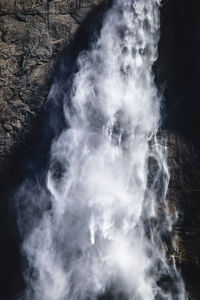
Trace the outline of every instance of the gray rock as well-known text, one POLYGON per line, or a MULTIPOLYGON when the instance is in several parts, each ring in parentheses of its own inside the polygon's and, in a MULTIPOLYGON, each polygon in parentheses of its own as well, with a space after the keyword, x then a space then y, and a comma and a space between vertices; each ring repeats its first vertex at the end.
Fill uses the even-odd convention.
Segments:
POLYGON ((103 0, 88 1, 62 0, 54 0, 50 2, 41 0, 9 0, 11 1, 0 0, 0 103, 0 122, 1 126, 0 135, 0 173, 4 172, 5 164, 5 157, 12 155, 12 150, 21 143, 21 135, 30 130, 30 123, 35 117, 35 123, 40 114, 43 104, 48 92, 48 82, 53 72, 55 63, 63 49, 73 38, 83 20, 94 7, 100 4, 103 0))

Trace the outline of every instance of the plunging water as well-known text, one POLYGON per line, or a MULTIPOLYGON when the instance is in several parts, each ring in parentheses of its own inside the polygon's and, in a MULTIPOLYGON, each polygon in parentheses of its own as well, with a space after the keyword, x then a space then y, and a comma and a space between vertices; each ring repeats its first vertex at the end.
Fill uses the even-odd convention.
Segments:
MULTIPOLYGON (((186 300, 183 282, 173 260, 167 255, 166 237, 170 235, 173 219, 168 210, 165 198, 167 191, 169 176, 166 161, 166 150, 165 143, 157 140, 160 116, 160 102, 152 73, 152 66, 157 57, 157 47, 159 35, 159 0, 116 0, 106 15, 97 41, 91 45, 90 50, 81 53, 78 58, 78 72, 74 75, 71 89, 66 95, 64 103, 65 118, 69 125, 51 145, 51 161, 46 180, 46 186, 48 193, 49 208, 45 208, 46 199, 42 191, 35 201, 43 213, 37 220, 32 216, 32 228, 24 237, 23 249, 27 257, 28 267, 26 273, 27 287, 25 299, 46 300, 76 300, 101 299, 107 294, 108 299, 151 300, 169 300, 173 299, 186 300)), ((52 85, 50 96, 54 90, 56 85, 52 85)))

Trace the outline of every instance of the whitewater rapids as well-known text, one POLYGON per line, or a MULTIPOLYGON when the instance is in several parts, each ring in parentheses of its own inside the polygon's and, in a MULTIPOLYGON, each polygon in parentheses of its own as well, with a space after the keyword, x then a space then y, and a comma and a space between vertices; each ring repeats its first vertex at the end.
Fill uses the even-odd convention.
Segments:
MULTIPOLYGON (((30 229, 24 234, 22 248, 27 260, 25 275, 27 287, 22 299, 33 300, 95 300, 110 294, 109 299, 146 300, 187 300, 184 284, 174 262, 167 257, 167 248, 164 238, 172 231, 173 219, 168 210, 166 200, 169 178, 166 156, 166 146, 157 136, 161 118, 160 111, 162 103, 155 85, 152 70, 153 64, 157 58, 157 49, 159 37, 159 0, 115 0, 105 17, 98 37, 88 50, 80 53, 77 61, 78 71, 73 75, 72 86, 65 96, 64 103, 64 114, 68 126, 53 142, 51 148, 51 157, 45 187, 41 189, 39 194, 34 194, 34 187, 27 191, 27 184, 22 187, 26 205, 22 208, 26 210, 19 213, 19 227, 23 227, 23 216, 30 218, 30 229), (40 217, 32 213, 32 206, 37 207, 40 217)), ((49 97, 53 96, 58 88, 55 82, 50 89, 49 97)))

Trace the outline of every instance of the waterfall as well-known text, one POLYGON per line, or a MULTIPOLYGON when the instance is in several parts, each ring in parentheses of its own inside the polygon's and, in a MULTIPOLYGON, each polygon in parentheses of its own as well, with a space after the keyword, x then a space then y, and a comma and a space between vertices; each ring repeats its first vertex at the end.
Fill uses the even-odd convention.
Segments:
MULTIPOLYGON (((159 134, 161 100, 154 82, 152 66, 157 57, 157 48, 159 37, 159 10, 160 0, 115 0, 111 7, 104 16, 103 24, 98 37, 90 46, 89 50, 81 52, 77 61, 78 70, 73 76, 71 87, 64 96, 64 116, 68 125, 52 143, 49 167, 44 186, 36 187, 25 184, 20 188, 23 193, 23 210, 19 214, 19 226, 24 235, 22 249, 27 261, 25 272, 27 287, 23 299, 38 300, 78 300, 113 299, 142 300, 187 300, 182 278, 167 250, 172 243, 169 238, 175 217, 169 211, 166 199, 169 177, 166 143, 159 134), (28 229, 22 228, 28 221, 28 229)), ((57 85, 53 84, 48 97, 53 95, 57 85)))

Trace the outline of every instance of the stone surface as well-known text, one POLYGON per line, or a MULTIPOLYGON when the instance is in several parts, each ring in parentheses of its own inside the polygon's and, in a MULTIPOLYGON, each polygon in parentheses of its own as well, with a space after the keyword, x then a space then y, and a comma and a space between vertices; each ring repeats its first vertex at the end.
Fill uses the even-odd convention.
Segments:
POLYGON ((47 95, 49 86, 49 81, 54 70, 54 66, 63 50, 71 41, 75 35, 80 25, 84 20, 90 11, 104 0, 54 0, 50 1, 38 0, 0 0, 0 105, 0 174, 6 175, 4 169, 8 166, 9 160, 16 146, 18 147, 23 139, 24 132, 28 132, 37 126, 38 119, 45 99, 47 95))
POLYGON ((200 277, 200 205, 199 201, 200 189, 200 168, 199 161, 192 144, 187 140, 180 136, 168 132, 168 159, 170 170, 170 183, 168 193, 168 200, 171 205, 175 206, 178 214, 177 217, 177 222, 174 227, 174 233, 177 239, 177 248, 173 254, 176 260, 178 266, 181 270, 184 278, 188 295, 190 300, 198 300, 200 295, 199 279, 200 277))

